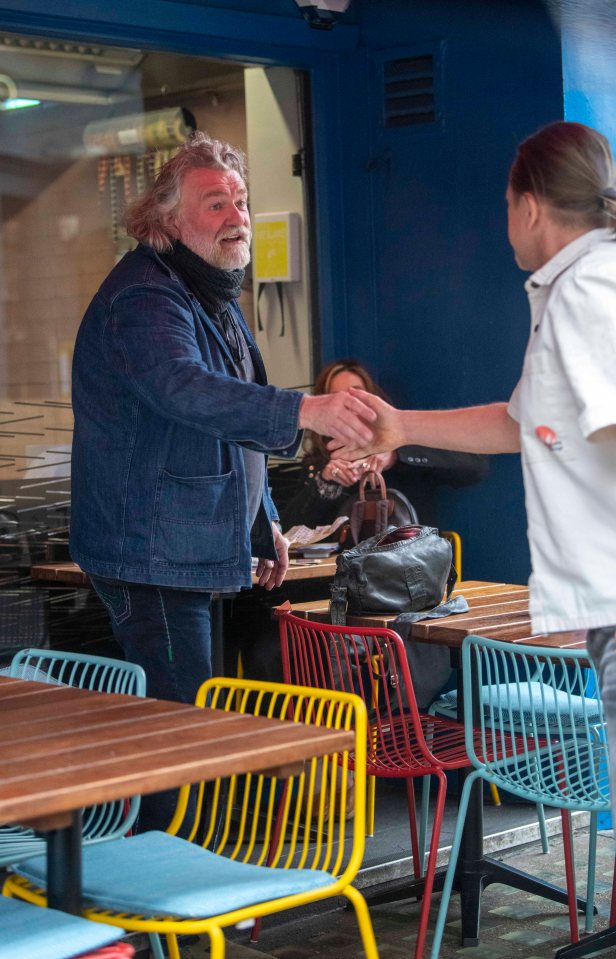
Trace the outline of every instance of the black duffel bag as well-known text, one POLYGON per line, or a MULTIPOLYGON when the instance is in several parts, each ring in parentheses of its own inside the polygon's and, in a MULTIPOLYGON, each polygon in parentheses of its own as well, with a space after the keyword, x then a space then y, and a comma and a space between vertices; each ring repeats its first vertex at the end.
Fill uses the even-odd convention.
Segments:
POLYGON ((390 528, 383 534, 372 537, 339 554, 336 561, 337 569, 331 589, 331 623, 339 625, 346 624, 346 614, 406 613, 432 609, 441 605, 445 592, 448 598, 458 577, 452 561, 452 547, 448 541, 439 536, 437 528, 414 525, 390 528))

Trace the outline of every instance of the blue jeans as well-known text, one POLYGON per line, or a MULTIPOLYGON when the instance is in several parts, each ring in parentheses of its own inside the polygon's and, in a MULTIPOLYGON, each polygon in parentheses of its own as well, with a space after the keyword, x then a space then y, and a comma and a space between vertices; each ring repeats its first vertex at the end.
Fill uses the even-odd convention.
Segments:
MULTIPOLYGON (((212 675, 211 660, 211 592, 188 590, 111 580, 91 575, 92 585, 108 611, 114 635, 123 650, 127 660, 143 667, 147 678, 147 696, 193 704, 199 686, 212 675)), ((173 790, 143 797, 139 819, 139 831, 166 829, 173 815, 177 793, 173 790)))

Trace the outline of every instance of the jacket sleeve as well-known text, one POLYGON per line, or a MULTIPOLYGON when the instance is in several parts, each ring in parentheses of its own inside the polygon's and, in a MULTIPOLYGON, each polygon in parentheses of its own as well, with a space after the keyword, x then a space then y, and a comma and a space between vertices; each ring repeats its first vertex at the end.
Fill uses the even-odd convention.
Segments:
POLYGON ((103 335, 103 356, 128 388, 144 403, 161 416, 212 435, 221 440, 288 457, 295 454, 302 436, 297 426, 302 392, 245 382, 217 369, 212 355, 204 358, 196 338, 193 314, 179 292, 160 286, 136 286, 123 291, 111 304, 110 316, 103 335))
POLYGON ((489 457, 479 454, 460 452, 411 445, 402 447, 397 451, 399 462, 413 468, 423 471, 436 484, 440 483, 454 487, 461 487, 475 484, 481 481, 487 474, 489 466, 489 457))

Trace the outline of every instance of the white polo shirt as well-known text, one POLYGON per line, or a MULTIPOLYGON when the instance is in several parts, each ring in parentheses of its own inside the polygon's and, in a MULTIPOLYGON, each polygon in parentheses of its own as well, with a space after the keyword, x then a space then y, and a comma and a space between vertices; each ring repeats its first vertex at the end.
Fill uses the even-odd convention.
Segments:
POLYGON ((508 412, 520 424, 528 529, 533 572, 530 581, 530 604, 533 632, 549 632, 616 625, 616 438, 592 441, 593 433, 616 424, 616 240, 611 230, 595 229, 574 240, 530 277, 525 285, 531 307, 531 332, 522 374, 509 403, 508 412))

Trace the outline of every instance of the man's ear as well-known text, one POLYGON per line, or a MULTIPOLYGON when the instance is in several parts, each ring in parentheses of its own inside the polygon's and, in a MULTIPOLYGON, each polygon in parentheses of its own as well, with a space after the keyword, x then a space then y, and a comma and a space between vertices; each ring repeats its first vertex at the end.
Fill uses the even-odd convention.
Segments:
POLYGON ((163 215, 161 218, 161 223, 169 234, 171 236, 175 239, 180 239, 180 233, 177 222, 177 216, 175 212, 171 212, 163 215))

